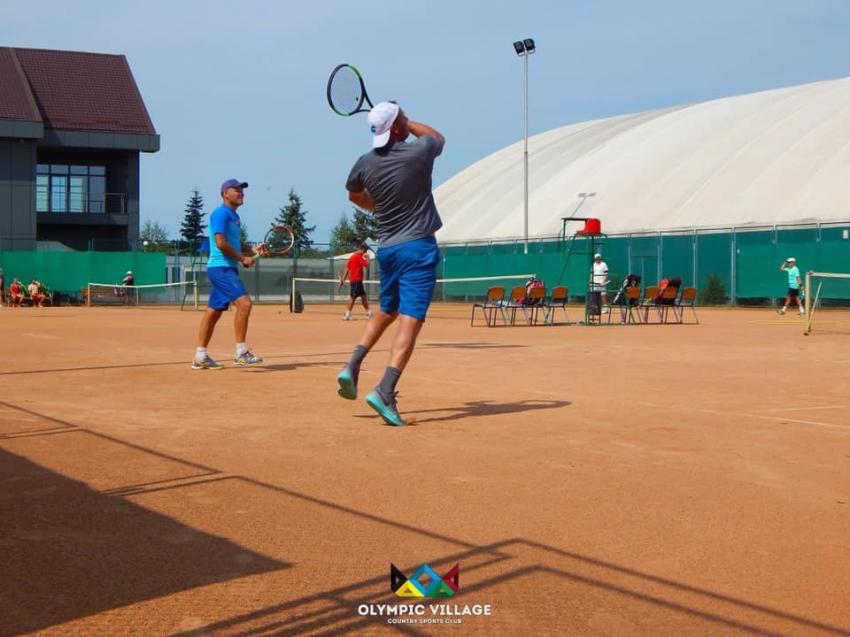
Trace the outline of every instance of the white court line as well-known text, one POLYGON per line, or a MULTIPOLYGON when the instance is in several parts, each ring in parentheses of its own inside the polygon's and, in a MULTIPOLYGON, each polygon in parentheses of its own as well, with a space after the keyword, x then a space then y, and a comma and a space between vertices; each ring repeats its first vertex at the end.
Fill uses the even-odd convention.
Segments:
POLYGON ((847 408, 849 405, 824 405, 826 406, 808 407, 784 407, 759 410, 765 412, 781 412, 799 410, 813 410, 840 409, 847 408))
POLYGON ((705 409, 694 409, 691 411, 724 416, 733 416, 766 420, 773 421, 778 421, 783 424, 790 423, 810 425, 830 429, 838 430, 850 434, 850 427, 829 423, 814 421, 786 418, 779 416, 774 416, 737 412, 728 412, 705 409))

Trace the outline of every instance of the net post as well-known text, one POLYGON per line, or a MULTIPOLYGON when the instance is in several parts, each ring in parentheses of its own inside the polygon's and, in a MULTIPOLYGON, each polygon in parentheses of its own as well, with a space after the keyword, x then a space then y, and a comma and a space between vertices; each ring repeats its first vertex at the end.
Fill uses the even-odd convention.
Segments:
POLYGON ((806 287, 805 291, 806 295, 805 301, 806 309, 806 332, 810 332, 812 328, 812 272, 810 269, 806 274, 806 287))
POLYGON ((86 306, 90 308, 91 306, 91 285, 90 282, 87 286, 86 302, 86 306))
POLYGON ((199 295, 198 284, 197 279, 193 279, 193 292, 194 310, 199 310, 199 295))
POLYGON ((296 278, 294 275, 292 278, 290 300, 289 306, 290 310, 290 313, 294 313, 295 298, 296 292, 296 278))

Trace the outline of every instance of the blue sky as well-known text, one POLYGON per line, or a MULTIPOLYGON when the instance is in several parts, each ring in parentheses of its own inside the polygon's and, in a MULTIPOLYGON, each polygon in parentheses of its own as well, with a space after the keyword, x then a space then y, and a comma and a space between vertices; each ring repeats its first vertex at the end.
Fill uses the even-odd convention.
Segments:
POLYGON ((429 123, 447 136, 447 146, 435 169, 435 186, 476 161, 522 137, 522 65, 510 43, 531 36, 539 47, 529 64, 529 127, 532 135, 573 122, 850 75, 850 2, 843 0, 676 0, 446 1, 364 0, 344 2, 325 0, 220 2, 216 0, 82 1, 0 0, 0 44, 10 46, 94 51, 126 54, 163 145, 159 153, 142 155, 142 220, 158 221, 176 238, 190 191, 196 186, 205 198, 207 213, 218 203, 217 184, 232 176, 251 182, 242 213, 253 239, 260 239, 293 187, 303 199, 309 222, 318 226, 313 239, 323 243, 341 214, 351 211, 343 184, 353 161, 370 147, 365 116, 346 119, 333 115, 324 99, 327 76, 336 63, 349 62, 361 68, 372 100, 397 99, 411 118, 429 123))

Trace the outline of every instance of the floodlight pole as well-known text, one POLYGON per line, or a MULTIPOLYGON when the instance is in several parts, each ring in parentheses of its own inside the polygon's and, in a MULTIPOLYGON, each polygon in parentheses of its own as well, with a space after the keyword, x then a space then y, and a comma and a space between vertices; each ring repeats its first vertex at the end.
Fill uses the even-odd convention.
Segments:
POLYGON ((528 154, 528 64, 529 52, 525 52, 524 59, 524 254, 528 254, 529 222, 529 174, 528 163, 529 159, 528 154))

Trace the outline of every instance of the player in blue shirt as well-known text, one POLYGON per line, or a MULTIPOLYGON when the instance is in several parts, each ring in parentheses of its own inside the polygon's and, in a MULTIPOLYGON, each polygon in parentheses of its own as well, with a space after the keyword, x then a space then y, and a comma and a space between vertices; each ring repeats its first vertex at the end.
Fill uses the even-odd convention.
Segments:
POLYGON ((804 316, 805 312, 801 302, 800 294, 802 287, 802 283, 799 270, 794 257, 790 257, 780 265, 780 270, 786 272, 788 279, 788 289, 784 305, 780 311, 779 309, 779 314, 785 314, 793 298, 796 302, 800 316, 804 316))
MULTIPOLYGON (((206 351, 215 327, 223 311, 227 310, 231 302, 235 305, 234 326, 237 340, 234 362, 237 366, 247 366, 261 363, 263 359, 251 353, 246 343, 247 328, 252 307, 252 303, 239 276, 238 269, 239 262, 246 268, 254 265, 254 257, 242 255, 240 218, 236 210, 244 203, 244 190, 249 184, 232 178, 221 184, 222 204, 210 214, 210 253, 208 261, 207 275, 211 285, 207 309, 200 325, 196 352, 191 369, 222 369, 223 366, 210 357, 206 351)), ((261 248, 253 250, 255 254, 261 253, 261 248)))

